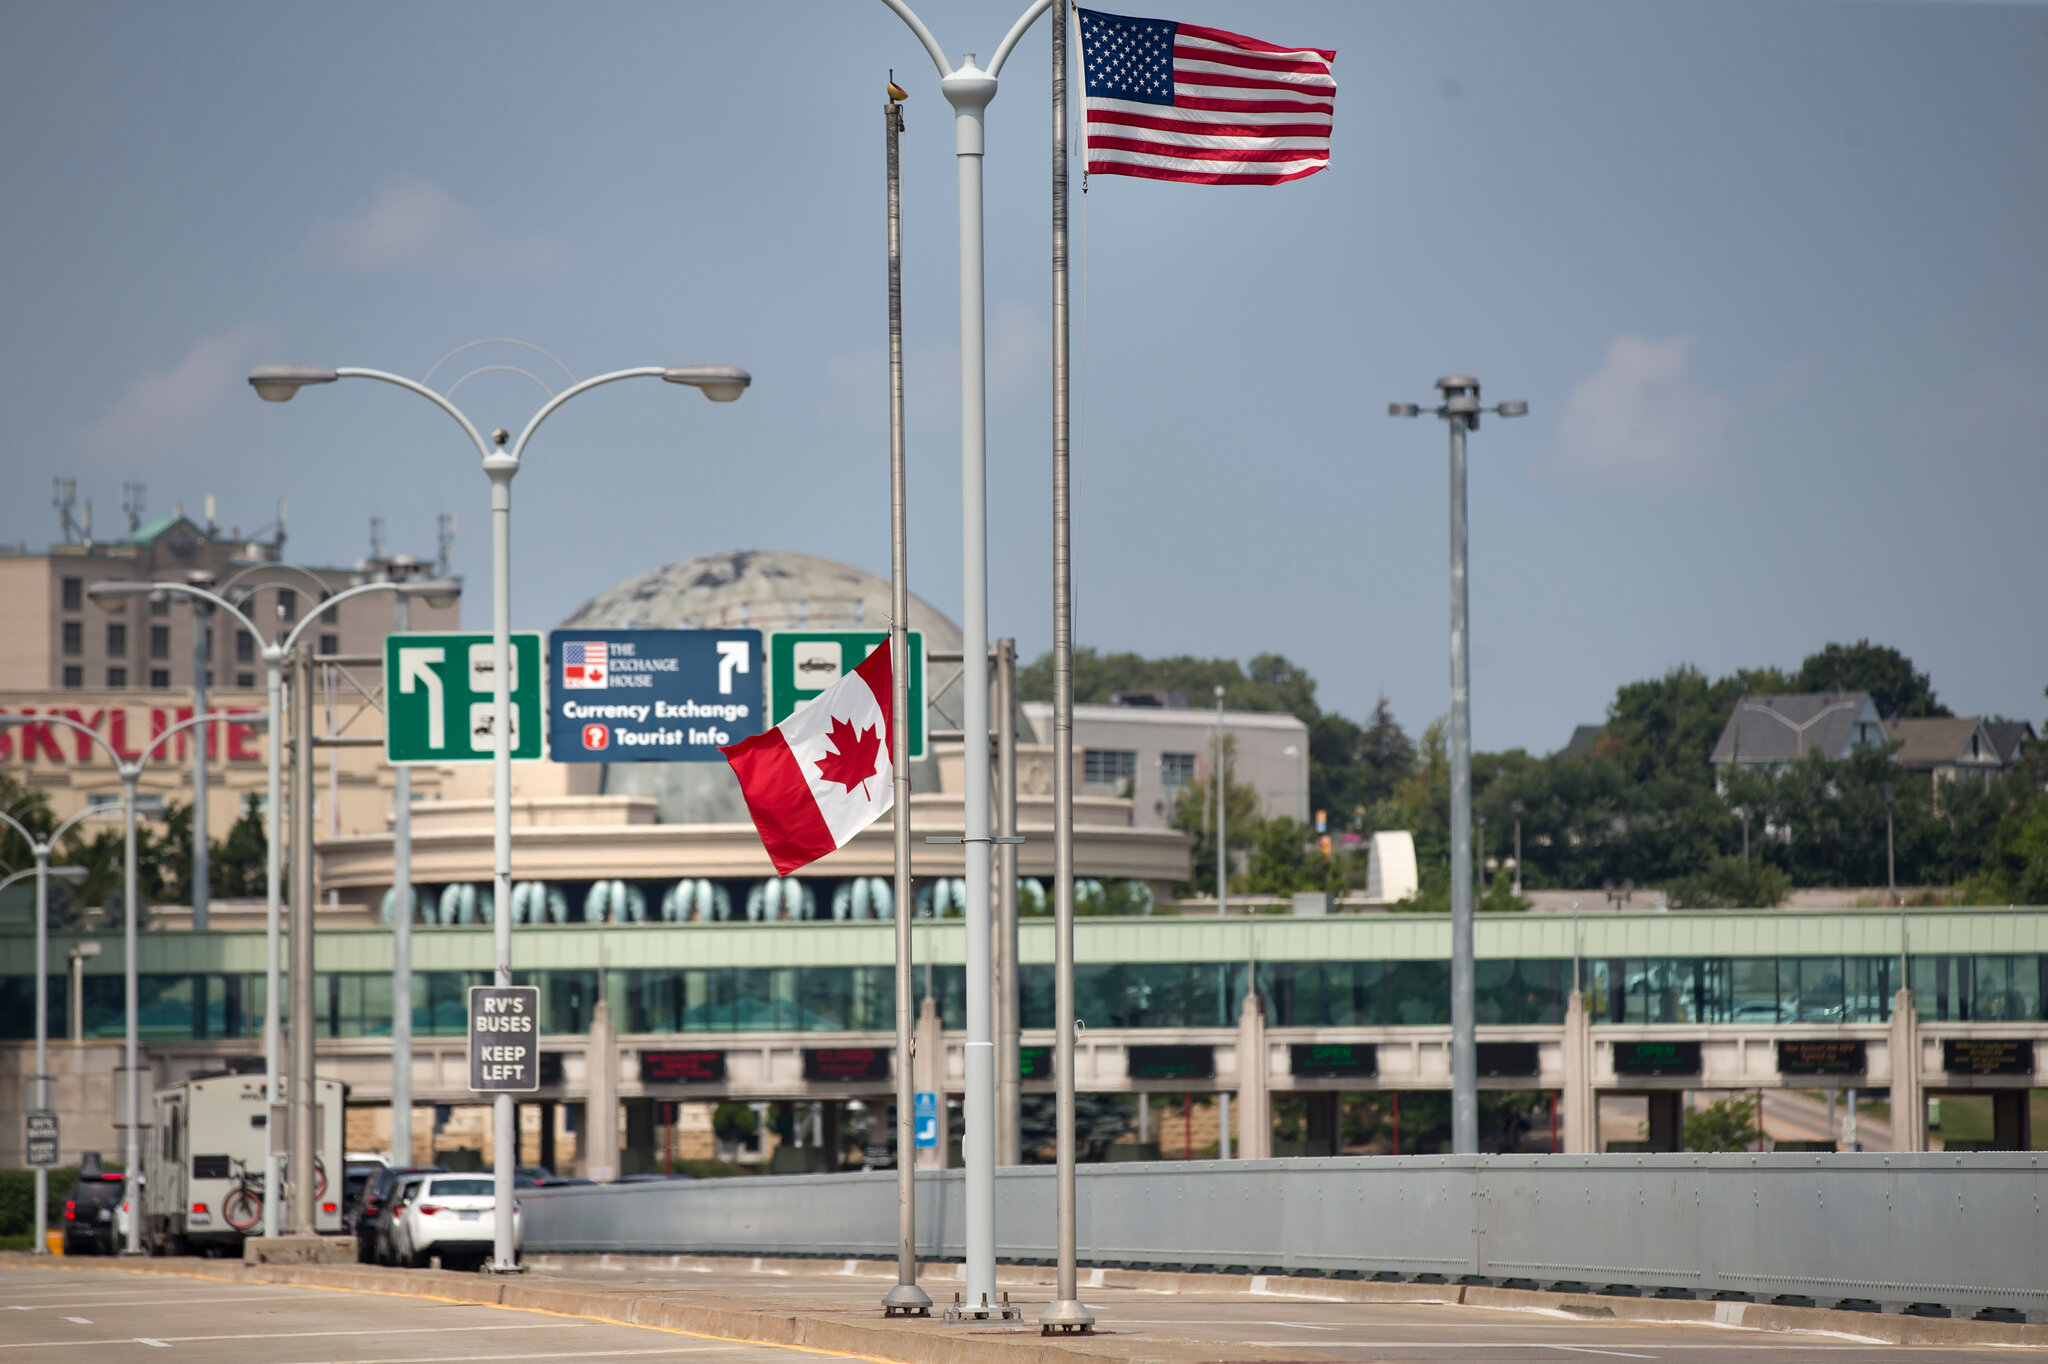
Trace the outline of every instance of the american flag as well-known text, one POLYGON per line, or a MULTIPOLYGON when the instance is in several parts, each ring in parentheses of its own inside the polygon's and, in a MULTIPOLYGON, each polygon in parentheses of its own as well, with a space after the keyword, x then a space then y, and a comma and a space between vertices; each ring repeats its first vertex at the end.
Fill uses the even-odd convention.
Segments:
POLYGON ((1335 51, 1286 48, 1214 28, 1077 9, 1082 37, 1087 115, 1087 171, 1208 184, 1274 184, 1314 174, 1327 166, 1335 87, 1330 67, 1335 51))
POLYGON ((604 689, 607 669, 608 642, 571 642, 564 645, 563 653, 564 671, 564 687, 573 689, 604 689))

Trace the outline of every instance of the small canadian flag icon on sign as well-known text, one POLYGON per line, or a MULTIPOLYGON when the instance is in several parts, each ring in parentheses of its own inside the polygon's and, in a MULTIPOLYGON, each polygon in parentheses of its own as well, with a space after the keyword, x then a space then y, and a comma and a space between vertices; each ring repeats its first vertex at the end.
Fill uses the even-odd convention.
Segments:
POLYGON ((583 745, 588 750, 603 750, 609 747, 609 728, 603 724, 590 724, 583 727, 582 736, 583 745))

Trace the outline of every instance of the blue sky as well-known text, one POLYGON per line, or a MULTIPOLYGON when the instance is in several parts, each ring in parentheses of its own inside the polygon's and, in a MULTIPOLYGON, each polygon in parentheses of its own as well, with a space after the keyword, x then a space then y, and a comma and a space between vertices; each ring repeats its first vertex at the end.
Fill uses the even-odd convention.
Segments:
MULTIPOLYGON (((1445 458, 1442 425, 1383 416, 1454 370, 1533 408, 1473 438, 1474 741, 1552 750, 1628 681, 1689 660, 1711 671, 1797 660, 1826 641, 1869 637, 1907 650, 1957 709, 2043 717, 2048 255, 2048 6, 1862 3, 1148 3, 1131 9, 1339 51, 1334 162, 1323 176, 1264 190, 1097 179, 1076 215, 1081 421, 1077 521, 1080 640, 1105 649, 1294 657, 1320 678, 1324 703, 1362 715, 1383 690, 1413 729, 1447 708, 1445 458)), ((380 514, 396 547, 430 553, 437 511, 459 514, 458 569, 487 582, 486 484, 443 417, 395 390, 357 383, 261 405, 240 378, 265 359, 423 372, 461 342, 505 335, 544 345, 580 375, 641 363, 740 362, 757 385, 730 407, 654 382, 616 386, 566 408, 536 440, 515 487, 516 624, 547 627, 598 589, 660 562, 730 547, 787 547, 887 570, 881 87, 891 67, 910 92, 905 157, 913 588, 952 613, 960 606, 955 199, 949 115, 922 49, 878 2, 874 3, 14 6, 0 50, 0 312, 0 541, 53 539, 49 478, 76 476, 103 533, 118 524, 121 482, 144 481, 153 513, 217 493, 223 522, 253 528, 287 497, 295 558, 353 562, 380 514)), ((1050 640, 1047 40, 1041 27, 1013 57, 988 120, 991 622, 1033 656, 1050 640)), ((1017 10, 982 0, 926 0, 918 7, 948 49, 989 54, 1017 10)), ((482 426, 519 426, 541 394, 520 376, 486 373, 457 395, 482 426)))

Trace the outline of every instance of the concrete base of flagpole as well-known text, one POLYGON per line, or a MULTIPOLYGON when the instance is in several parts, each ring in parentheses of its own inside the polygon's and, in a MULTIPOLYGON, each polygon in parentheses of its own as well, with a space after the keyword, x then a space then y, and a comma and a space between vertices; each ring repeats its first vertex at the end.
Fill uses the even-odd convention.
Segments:
POLYGON ((1038 1319, 1043 1336, 1071 1333, 1092 1333, 1096 1320, 1092 1312, 1081 1302, 1074 1300, 1065 1300, 1052 1303, 1038 1319))

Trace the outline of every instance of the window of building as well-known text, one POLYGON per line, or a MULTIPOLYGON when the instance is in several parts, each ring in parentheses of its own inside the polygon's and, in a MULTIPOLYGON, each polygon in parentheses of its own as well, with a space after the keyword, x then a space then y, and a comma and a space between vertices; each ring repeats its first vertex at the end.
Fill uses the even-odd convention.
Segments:
POLYGON ((255 674, 248 672, 236 673, 236 680, 235 685, 240 688, 253 688, 256 684, 255 674))
POLYGON ((79 688, 83 686, 83 668, 79 665, 66 665, 63 670, 63 687, 68 688, 79 688))
POLYGON ((77 577, 64 577, 61 583, 62 609, 74 611, 82 609, 83 601, 83 580, 77 577))
POLYGON ((151 597, 149 607, 151 616, 164 617, 170 615, 170 602, 168 594, 159 594, 151 597))
POLYGON ((235 656, 238 663, 252 663, 255 658, 255 637, 246 631, 242 631, 237 636, 235 646, 235 656))
POLYGON ((154 659, 168 659, 170 655, 170 629, 166 626, 151 626, 150 631, 149 656, 154 659))
POLYGON ((1160 761, 1162 785, 1169 789, 1177 788, 1195 780, 1197 755, 1189 753, 1162 753, 1160 761))
POLYGON ((1137 758, 1135 750, 1086 749, 1084 753, 1084 783, 1108 785, 1123 779, 1135 777, 1137 758))
POLYGON ((171 686, 169 669, 151 669, 149 676, 149 684, 151 688, 162 690, 171 686))
POLYGON ((283 588, 278 591, 277 602, 278 617, 287 622, 296 618, 297 596, 295 589, 283 588))
POLYGON ((319 654, 331 656, 340 653, 339 634, 324 633, 319 636, 319 654))
POLYGON ((127 650, 127 628, 125 623, 109 623, 106 628, 106 651, 109 656, 115 658, 125 657, 127 650))
POLYGON ((78 621, 64 621, 61 628, 62 650, 65 655, 75 656, 83 653, 83 623, 78 621))
POLYGON ((128 670, 124 667, 115 666, 107 668, 107 687, 112 688, 125 688, 128 684, 127 678, 128 670))

